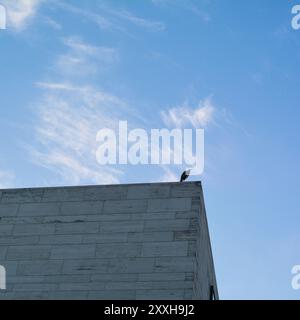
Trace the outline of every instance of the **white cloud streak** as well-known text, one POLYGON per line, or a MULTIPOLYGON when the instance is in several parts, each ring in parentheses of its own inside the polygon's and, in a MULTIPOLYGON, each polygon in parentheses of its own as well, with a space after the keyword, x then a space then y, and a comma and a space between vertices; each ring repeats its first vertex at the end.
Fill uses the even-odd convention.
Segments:
POLYGON ((62 25, 53 19, 47 16, 43 16, 43 19, 44 23, 45 23, 52 28, 56 30, 60 30, 62 29, 62 25))
POLYGON ((137 26, 149 30, 147 31, 157 32, 164 31, 166 27, 164 23, 159 21, 148 20, 134 15, 130 12, 126 10, 113 10, 115 11, 110 10, 109 12, 113 14, 113 15, 131 23, 137 26))
POLYGON ((148 31, 155 32, 160 32, 165 30, 165 24, 162 22, 143 18, 135 15, 129 11, 115 8, 109 8, 100 4, 98 8, 99 9, 94 12, 84 9, 65 3, 56 3, 63 9, 70 12, 81 16, 97 25, 100 29, 121 32, 125 33, 130 35, 127 30, 127 25, 130 24, 148 31))
POLYGON ((42 87, 46 90, 44 95, 38 106, 37 124, 35 128, 37 138, 39 145, 37 149, 29 148, 34 162, 43 167, 50 169, 60 176, 64 184, 75 184, 86 183, 109 184, 118 183, 122 172, 110 167, 98 166, 95 157, 97 146, 95 137, 98 130, 102 128, 111 127, 115 126, 116 120, 109 112, 110 108, 114 108, 119 110, 125 106, 118 98, 92 88, 77 89, 69 84, 42 83, 42 87))
POLYGON ((178 174, 177 174, 172 170, 168 167, 166 166, 162 166, 161 169, 163 170, 163 174, 160 180, 160 182, 178 182, 178 174))
POLYGON ((98 46, 94 46, 87 44, 78 37, 70 37, 62 40, 67 49, 66 53, 59 55, 56 61, 55 67, 59 73, 63 73, 64 76, 74 76, 79 75, 80 77, 95 74, 99 71, 99 66, 103 69, 107 68, 110 64, 118 62, 118 53, 116 49, 108 47, 98 46))
MULTIPOLYGON (((169 0, 151 0, 152 3, 157 6, 164 7, 168 9, 172 8, 176 8, 180 10, 185 10, 199 17, 200 20, 204 23, 208 23, 212 20, 210 15, 207 9, 206 10, 199 7, 202 5, 203 7, 206 3, 204 3, 200 1, 195 2, 197 3, 196 5, 191 1, 185 0, 187 1, 169 0)), ((206 4, 207 5, 205 6, 209 5, 209 0, 206 4)))
POLYGON ((85 19, 94 23, 101 29, 106 30, 118 29, 118 27, 113 24, 108 18, 103 16, 103 15, 92 12, 67 3, 61 2, 57 2, 56 4, 64 10, 77 15, 84 17, 85 19))
MULTIPOLYGON (((97 148, 96 135, 99 130, 105 128, 117 129, 118 121, 124 119, 132 119, 131 111, 126 102, 114 95, 99 89, 89 84, 83 85, 75 84, 73 75, 65 68, 55 63, 55 71, 66 81, 43 81, 35 84, 43 90, 43 94, 35 106, 34 111, 36 116, 35 131, 37 142, 35 146, 31 145, 27 147, 33 162, 38 165, 54 172, 58 178, 56 184, 62 184, 73 185, 94 183, 99 184, 112 184, 119 183, 123 172, 112 166, 99 166, 96 160, 96 152, 97 148)), ((82 70, 88 70, 91 62, 97 56, 97 65, 109 66, 114 60, 114 49, 92 46, 77 38, 64 39, 64 44, 69 50, 68 55, 73 58, 79 57, 82 61, 81 66, 82 70)), ((80 73, 79 77, 80 83, 84 79, 80 73)), ((61 56, 56 60, 60 61, 61 56)))
POLYGON ((196 128, 204 128, 208 126, 213 120, 215 108, 209 98, 200 101, 198 107, 194 109, 186 105, 178 107, 175 107, 161 113, 162 120, 168 127, 174 126, 178 128, 182 128, 185 126, 191 125, 196 128))

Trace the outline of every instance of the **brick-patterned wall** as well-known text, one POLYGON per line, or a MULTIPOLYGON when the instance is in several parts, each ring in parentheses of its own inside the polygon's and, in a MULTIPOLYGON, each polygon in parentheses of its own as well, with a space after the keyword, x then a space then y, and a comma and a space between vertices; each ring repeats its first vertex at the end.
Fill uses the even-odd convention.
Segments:
POLYGON ((7 276, 7 291, 0 290, 0 299, 208 299, 211 285, 216 285, 201 184, 197 182, 189 183, 168 183, 129 185, 3 190, 0 193, 0 264, 6 268, 7 276))

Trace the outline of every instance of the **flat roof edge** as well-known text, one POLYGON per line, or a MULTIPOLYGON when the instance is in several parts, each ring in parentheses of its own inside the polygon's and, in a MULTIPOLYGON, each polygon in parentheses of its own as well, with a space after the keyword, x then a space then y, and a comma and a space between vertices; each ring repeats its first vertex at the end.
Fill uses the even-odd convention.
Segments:
POLYGON ((161 185, 172 185, 189 184, 202 185, 201 181, 186 181, 184 182, 159 182, 139 183, 118 184, 98 185, 99 184, 90 185, 77 185, 55 186, 35 187, 30 187, 14 188, 10 188, 0 189, 0 192, 17 191, 39 190, 44 189, 64 189, 85 188, 100 187, 98 188, 104 187, 102 188, 109 187, 118 187, 123 186, 121 187, 138 186, 145 186, 150 185, 148 186, 161 185))

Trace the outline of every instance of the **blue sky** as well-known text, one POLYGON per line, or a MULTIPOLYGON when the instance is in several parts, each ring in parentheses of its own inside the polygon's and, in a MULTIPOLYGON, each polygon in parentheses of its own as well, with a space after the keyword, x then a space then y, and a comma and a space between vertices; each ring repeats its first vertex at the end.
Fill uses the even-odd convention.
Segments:
POLYGON ((128 183, 178 180, 182 167, 136 167, 130 166, 100 167, 94 155, 96 131, 104 127, 115 126, 117 120, 128 120, 131 127, 148 129, 166 127, 162 113, 173 116, 173 125, 178 125, 182 112, 197 120, 186 125, 205 127, 205 170, 203 176, 192 178, 203 182, 220 295, 224 299, 300 299, 300 292, 291 288, 291 268, 300 262, 298 245, 300 241, 299 192, 299 108, 300 32, 291 28, 291 9, 298 1, 282 0, 254 0, 250 2, 235 0, 191 0, 99 1, 19 0, 0 0, 6 6, 8 17, 7 30, 0 30, 0 149, 0 184, 2 188, 108 183, 128 183), (205 119, 196 117, 200 113, 205 119))

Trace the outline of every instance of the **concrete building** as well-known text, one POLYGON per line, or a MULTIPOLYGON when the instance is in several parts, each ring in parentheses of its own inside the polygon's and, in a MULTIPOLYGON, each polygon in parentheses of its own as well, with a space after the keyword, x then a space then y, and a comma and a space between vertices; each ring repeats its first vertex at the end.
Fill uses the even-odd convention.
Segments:
POLYGON ((94 186, 49 188, 0 190, 0 264, 6 269, 6 290, 0 290, 0 299, 165 299, 211 299, 214 290, 216 300, 218 295, 201 182, 187 182, 185 183, 163 183, 128 185, 94 186))

